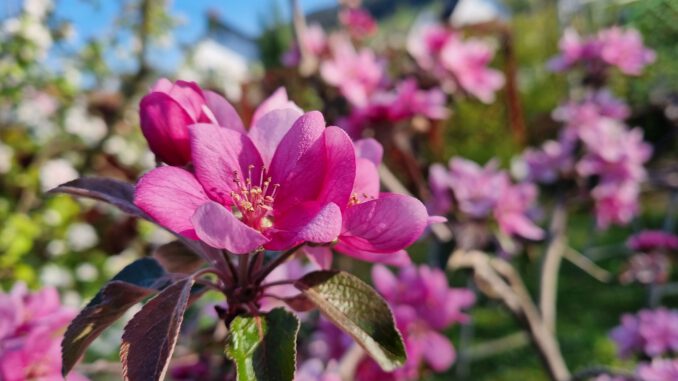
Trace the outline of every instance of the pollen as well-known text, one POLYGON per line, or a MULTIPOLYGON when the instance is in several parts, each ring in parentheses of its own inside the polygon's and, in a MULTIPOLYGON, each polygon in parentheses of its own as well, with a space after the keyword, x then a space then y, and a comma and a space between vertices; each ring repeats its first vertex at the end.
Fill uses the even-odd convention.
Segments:
POLYGON ((238 191, 231 192, 231 197, 234 204, 234 215, 238 216, 244 223, 260 231, 266 230, 272 226, 272 213, 273 205, 279 184, 273 184, 271 177, 267 177, 266 168, 262 167, 258 174, 253 174, 254 165, 248 165, 247 177, 243 179, 238 171, 233 171, 233 181, 238 191))

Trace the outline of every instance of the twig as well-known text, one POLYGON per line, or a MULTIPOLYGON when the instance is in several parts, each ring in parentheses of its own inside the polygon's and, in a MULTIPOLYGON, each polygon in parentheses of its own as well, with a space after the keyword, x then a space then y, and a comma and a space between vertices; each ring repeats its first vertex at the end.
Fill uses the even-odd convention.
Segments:
POLYGON ((599 266, 594 262, 590 259, 579 252, 572 248, 567 248, 564 252, 564 258, 566 259, 597 280, 603 283, 607 283, 612 279, 612 274, 599 266))
POLYGON ((281 254, 270 262, 256 275, 255 279, 255 283, 258 283, 262 281, 278 266, 284 262, 296 252, 304 244, 300 244, 285 252, 281 254))
POLYGON ((298 0, 290 0, 290 5, 293 17, 293 25, 294 33, 299 51, 301 56, 301 61, 299 67, 299 71, 302 76, 309 76, 316 70, 318 63, 314 56, 308 51, 307 46, 303 43, 303 39, 306 34, 306 21, 298 0))
POLYGON ((546 251, 543 262, 540 281, 540 293, 539 306, 545 325, 551 332, 555 332, 557 301, 557 293, 558 275, 563 255, 568 249, 567 242, 567 238, 565 234, 567 221, 567 215, 563 199, 561 199, 555 206, 550 227, 551 239, 546 251))
POLYGON ((468 351, 467 357, 471 361, 475 361, 485 359, 509 351, 523 347, 529 343, 529 335, 522 331, 520 331, 508 335, 501 338, 485 342, 472 346, 468 351))
POLYGON ((362 347, 355 343, 353 343, 351 347, 343 356, 340 361, 338 365, 338 372, 340 376, 343 381, 352 381, 355 379, 355 375, 358 365, 365 355, 365 352, 362 347))
POLYGON ((478 251, 463 251, 457 250, 451 256, 448 265, 451 269, 472 269, 479 289, 489 297, 499 299, 525 327, 541 357, 548 372, 554 381, 568 381, 571 376, 565 363, 557 341, 552 331, 548 329, 540 315, 520 277, 509 263, 496 258, 492 258, 486 254, 478 251))

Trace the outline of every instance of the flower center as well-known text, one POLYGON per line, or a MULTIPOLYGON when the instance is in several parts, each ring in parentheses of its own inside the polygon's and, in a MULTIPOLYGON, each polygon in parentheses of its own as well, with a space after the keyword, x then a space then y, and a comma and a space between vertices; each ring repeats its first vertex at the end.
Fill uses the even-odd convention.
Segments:
POLYGON ((279 184, 271 184, 271 177, 266 177, 266 169, 262 167, 260 172, 258 178, 253 179, 252 172, 254 165, 248 165, 248 174, 243 184, 238 170, 233 172, 233 180, 239 190, 231 192, 231 197, 234 204, 234 214, 249 226, 260 231, 264 231, 273 225, 272 216, 272 210, 275 197, 279 184))

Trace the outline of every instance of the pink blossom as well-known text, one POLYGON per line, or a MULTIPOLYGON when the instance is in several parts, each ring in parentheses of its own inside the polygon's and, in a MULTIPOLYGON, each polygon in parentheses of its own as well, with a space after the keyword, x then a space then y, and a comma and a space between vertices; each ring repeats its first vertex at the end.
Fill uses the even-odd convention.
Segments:
POLYGON ((625 314, 622 318, 622 324, 614 329, 611 333, 611 337, 617 344, 620 357, 627 357, 634 353, 643 353, 651 357, 660 356, 668 352, 675 352, 678 348, 678 311, 664 308, 659 308, 654 310, 643 310, 635 315, 625 314))
MULTIPOLYGON (((315 57, 319 57, 327 51, 327 37, 322 27, 318 23, 313 23, 308 25, 303 34, 299 38, 304 47, 309 54, 315 57)), ((300 63, 301 55, 299 46, 296 43, 291 46, 289 50, 285 52, 281 58, 281 60, 284 65, 289 67, 296 66, 300 63)))
POLYGON ((446 90, 453 90, 459 88, 474 96, 483 102, 489 103, 494 101, 495 92, 504 85, 504 77, 499 71, 488 68, 494 54, 493 50, 489 45, 478 39, 471 39, 463 40, 459 34, 440 25, 434 24, 425 26, 411 36, 408 42, 408 49, 418 63, 422 68, 431 72, 446 84, 446 90))
POLYGON ((362 39, 373 35, 377 30, 377 23, 367 10, 359 8, 349 8, 342 10, 339 14, 339 20, 342 25, 347 28, 352 37, 358 39, 362 39))
POLYGON ((494 211, 494 215, 499 225, 500 230, 504 233, 511 236, 520 236, 527 239, 534 240, 539 240, 544 238, 544 231, 532 222, 528 215, 530 210, 536 202, 538 191, 535 185, 530 183, 520 183, 522 184, 509 185, 501 196, 494 211))
POLYGON ((293 381, 342 381, 342 379, 338 372, 334 363, 330 364, 329 366, 325 366, 321 360, 317 359, 310 359, 303 362, 298 368, 293 381))
POLYGON ((188 126, 197 123, 212 123, 238 131, 244 131, 243 125, 234 108, 224 99, 219 95, 210 91, 204 91, 195 82, 179 81, 173 83, 163 77, 154 85, 149 93, 143 97, 140 103, 140 119, 142 131, 148 142, 150 148, 160 160, 168 164, 180 166, 187 164, 191 159, 188 126))
POLYGON ((352 136, 361 136, 364 129, 370 126, 377 126, 383 124, 389 125, 418 116, 422 116, 432 120, 440 120, 448 118, 450 112, 446 105, 446 98, 444 93, 438 88, 426 90, 420 89, 415 79, 409 78, 399 82, 393 90, 380 90, 373 93, 365 107, 356 107, 351 111, 351 115, 339 124, 352 136))
POLYGON ((623 29, 619 27, 614 27, 599 31, 597 36, 580 37, 578 33, 572 29, 566 30, 560 42, 560 54, 549 61, 548 67, 554 71, 562 71, 570 69, 580 64, 591 74, 600 74, 607 66, 615 66, 623 73, 629 75, 640 75, 645 66, 654 62, 656 57, 654 52, 643 45, 642 36, 635 29, 623 29))
POLYGON ((414 380, 418 378, 421 365, 425 364, 438 373, 444 371, 452 365, 455 359, 454 348, 442 331, 456 322, 466 322, 468 318, 461 310, 471 306, 476 299, 469 290, 449 288, 444 272, 424 266, 416 267, 412 266, 401 269, 398 278, 383 266, 374 266, 372 275, 375 286, 393 308, 397 325, 404 338, 408 359, 404 366, 389 374, 381 371, 373 360, 367 359, 359 366, 356 380, 414 380))
POLYGON ((638 214, 639 210, 638 199, 640 191, 638 184, 630 181, 619 183, 611 182, 602 184, 597 186, 592 190, 591 195, 595 203, 595 209, 597 224, 600 229, 608 228, 611 224, 626 225, 638 214))
POLYGON ((446 44, 442 51, 440 57, 442 66, 452 74, 461 88, 485 103, 492 103, 495 99, 495 93, 505 84, 504 76, 498 71, 488 67, 493 57, 494 53, 492 49, 485 43, 479 40, 472 40, 462 41, 458 39, 451 39, 446 44))
POLYGON ((371 95, 377 90, 384 80, 384 65, 377 58, 374 52, 366 48, 357 51, 345 36, 338 35, 329 41, 332 54, 332 59, 322 63, 320 70, 322 78, 329 84, 338 87, 342 94, 353 106, 360 107, 366 106, 371 95))
POLYGON ((348 203, 355 175, 355 155, 352 143, 343 131, 335 127, 325 128, 324 118, 317 112, 307 113, 295 120, 296 112, 291 110, 276 110, 262 116, 257 126, 268 133, 246 135, 238 131, 205 124, 192 125, 189 129, 195 174, 174 166, 156 168, 141 178, 136 188, 135 203, 164 226, 189 238, 201 240, 214 247, 226 249, 234 253, 247 253, 261 246, 273 250, 285 250, 303 242, 325 243, 334 240, 342 229, 341 208, 348 203))
POLYGON ((630 237, 625 244, 632 250, 643 252, 649 252, 657 250, 660 251, 666 250, 667 251, 674 251, 678 250, 678 236, 670 233, 658 230, 644 230, 630 237))
POLYGON ((395 265, 408 265, 410 261, 404 249, 418 239, 431 221, 423 204, 413 197, 396 194, 379 192, 379 177, 378 170, 383 154, 383 148, 375 139, 364 139, 356 142, 356 175, 353 187, 351 200, 343 212, 343 223, 342 230, 334 247, 338 251, 350 256, 366 261, 387 263, 395 265), (399 220, 409 222, 406 224, 394 223, 399 220))
POLYGON ((620 280, 624 283, 628 283, 636 281, 642 284, 651 284, 664 283, 668 281, 670 273, 671 264, 668 257, 664 253, 658 252, 652 252, 648 253, 635 253, 629 260, 626 268, 620 276, 620 280))
POLYGON ((624 29, 617 27, 613 27, 608 29, 600 31, 598 37, 601 43, 602 48, 600 54, 603 61, 609 64, 617 67, 624 73, 630 75, 640 75, 645 66, 654 62, 656 58, 655 52, 644 47, 642 37, 638 31, 634 29, 624 29))
POLYGON ((599 41, 588 38, 583 40, 574 28, 568 28, 565 31, 559 43, 560 55, 553 58, 549 61, 548 66, 552 71, 563 71, 569 69, 573 66, 582 61, 591 61, 599 58, 601 47, 599 41))
POLYGON ((498 170, 496 161, 490 161, 483 167, 472 161, 454 156, 450 161, 449 166, 450 170, 449 175, 450 186, 453 192, 457 206, 461 212, 473 218, 485 218, 492 212, 502 195, 505 191, 508 184, 506 173, 498 170))
POLYGON ((548 184, 553 183, 559 179, 562 175, 572 171, 574 166, 573 145, 567 141, 558 141, 550 140, 543 143, 541 147, 537 149, 531 148, 526 149, 522 155, 522 160, 526 167, 527 173, 526 180, 548 184))
POLYGON ((640 364, 636 372, 641 379, 645 381, 673 381, 678 380, 678 359, 653 359, 651 363, 647 364, 640 364))
POLYGON ((594 125, 601 119, 613 119, 621 122, 630 116, 630 108, 621 100, 615 97, 607 90, 589 91, 581 100, 576 101, 572 100, 556 108, 553 113, 553 119, 566 123, 565 139, 572 140, 578 138, 580 132, 590 128, 590 126, 594 125))
MULTIPOLYGON (((57 291, 53 288, 46 288, 33 293, 29 292, 25 285, 17 282, 9 293, 0 293, 0 379, 7 381, 25 381, 37 379, 61 379, 61 351, 60 346, 61 336, 67 325, 75 315, 75 311, 64 307, 60 303, 57 291)), ((87 379, 74 372, 67 380, 74 381, 81 381, 87 379)))

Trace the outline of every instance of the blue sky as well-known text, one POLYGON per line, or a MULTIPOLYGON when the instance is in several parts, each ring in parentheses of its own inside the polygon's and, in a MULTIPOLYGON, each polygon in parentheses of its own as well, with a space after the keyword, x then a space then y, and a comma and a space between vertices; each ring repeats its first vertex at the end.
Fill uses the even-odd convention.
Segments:
MULTIPOLYGON (((177 43, 186 44, 197 40, 204 33, 206 26, 206 11, 211 10, 216 10, 224 21, 250 35, 256 35, 261 31, 262 20, 270 15, 272 9, 277 6, 284 18, 289 19, 289 0, 171 0, 172 15, 178 16, 182 20, 182 24, 173 32, 177 43)), ((110 0, 57 0, 55 12, 59 17, 71 21, 78 33, 73 45, 78 46, 90 38, 114 33, 112 22, 119 11, 122 1, 110 0)), ((299 0, 302 7, 306 12, 328 7, 336 4, 336 0, 299 0)), ((173 51, 165 51, 166 56, 157 61, 167 69, 176 64, 181 52, 173 51)))

